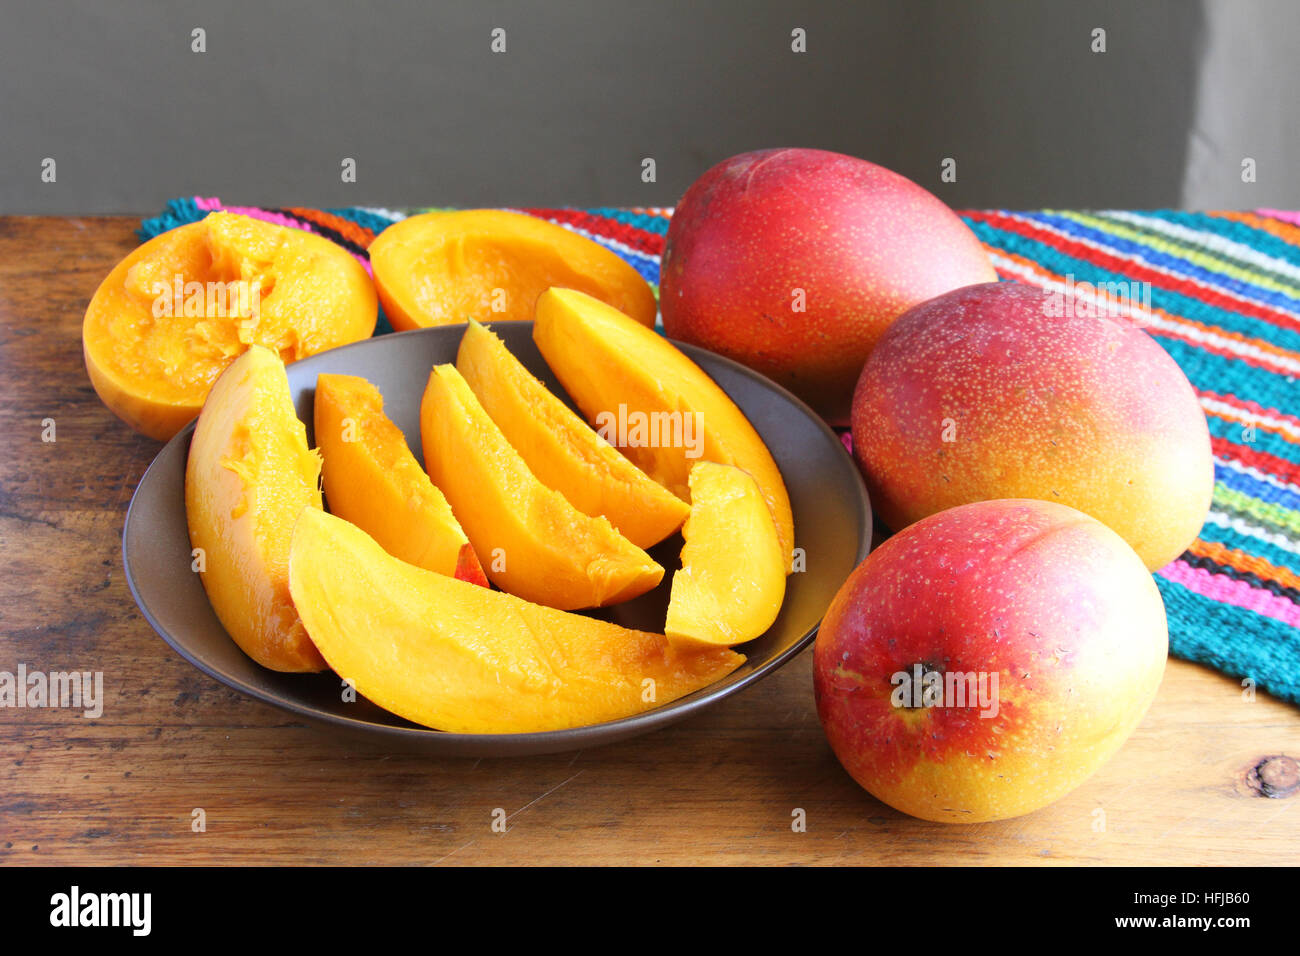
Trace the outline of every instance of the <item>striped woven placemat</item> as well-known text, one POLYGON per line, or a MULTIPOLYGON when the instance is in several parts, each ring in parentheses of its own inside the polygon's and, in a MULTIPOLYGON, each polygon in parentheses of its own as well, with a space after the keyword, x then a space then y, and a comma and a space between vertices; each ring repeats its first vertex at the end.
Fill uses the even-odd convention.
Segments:
MULTIPOLYGON (((1199 395, 1210 425, 1216 477, 1212 510, 1200 536, 1182 556, 1155 574, 1169 614, 1171 653, 1217 668, 1282 698, 1300 702, 1300 406, 1300 213, 1259 209, 1255 212, 969 211, 961 214, 985 245, 1001 277, 1048 288, 1073 284, 1143 283, 1150 297, 1133 297, 1133 314, 1182 367, 1199 395)), ((140 236, 146 239, 220 208, 316 232, 344 246, 369 268, 366 250, 373 237, 393 222, 419 210, 228 207, 212 197, 171 200, 162 215, 142 221, 140 236)), ((520 209, 582 233, 623 256, 658 290, 659 262, 671 209, 520 209)), ((392 330, 382 318, 376 335, 392 330)))

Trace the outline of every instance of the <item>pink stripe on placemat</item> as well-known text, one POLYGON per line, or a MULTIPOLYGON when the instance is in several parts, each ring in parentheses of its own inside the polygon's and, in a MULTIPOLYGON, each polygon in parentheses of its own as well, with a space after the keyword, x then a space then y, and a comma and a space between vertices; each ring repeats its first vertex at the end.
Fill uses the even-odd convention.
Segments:
POLYGON ((1268 217, 1291 223, 1296 225, 1300 225, 1300 211, 1295 211, 1271 209, 1257 209, 1256 214, 1268 217))
POLYGON ((1267 590, 1254 587, 1246 581, 1236 580, 1223 574, 1215 574, 1201 568, 1195 568, 1180 560, 1176 560, 1157 572, 1162 578, 1182 585, 1190 590, 1207 598, 1250 610, 1300 628, 1300 606, 1267 590))

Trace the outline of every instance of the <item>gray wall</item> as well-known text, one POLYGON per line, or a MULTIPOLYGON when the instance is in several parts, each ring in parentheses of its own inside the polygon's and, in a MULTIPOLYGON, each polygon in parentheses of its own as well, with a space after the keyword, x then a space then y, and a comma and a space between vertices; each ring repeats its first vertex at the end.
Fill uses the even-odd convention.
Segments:
POLYGON ((241 0, 227 3, 165 0, 2 2, 0 10, 0 213, 155 212, 168 197, 200 193, 253 204, 486 205, 670 205, 706 167, 734 152, 771 145, 814 145, 870 158, 903 172, 958 207, 1300 206, 1300 180, 1292 160, 1300 146, 1296 53, 1300 5, 1282 0, 1187 0, 1023 2, 671 2, 636 3, 241 0), (507 29, 507 53, 489 51, 491 28, 507 29), (790 31, 806 28, 808 53, 791 53, 790 31), (1240 160, 1256 158, 1258 182, 1241 183, 1240 160), (357 159, 357 183, 340 182, 342 158, 357 159), (943 158, 957 159, 957 182, 939 181, 943 158), (206 29, 207 53, 190 52, 194 27, 206 29), (44 157, 57 160, 57 182, 40 182, 44 157), (642 158, 656 159, 657 182, 641 182, 642 158), (1090 51, 1095 26, 1106 29, 1106 53, 1090 51))

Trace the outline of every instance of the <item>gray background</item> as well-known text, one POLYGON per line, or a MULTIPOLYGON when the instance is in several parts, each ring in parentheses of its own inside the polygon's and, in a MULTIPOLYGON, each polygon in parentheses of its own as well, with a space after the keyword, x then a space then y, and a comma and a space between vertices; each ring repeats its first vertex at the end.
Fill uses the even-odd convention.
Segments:
POLYGON ((0 213, 154 212, 173 195, 217 195, 229 202, 278 205, 670 205, 705 168, 735 152, 772 145, 814 146, 852 153, 893 167, 959 207, 1299 207, 1300 3, 1283 0, 1179 0, 797 3, 772 1, 632 3, 247 0, 227 3, 155 0, 4 2, 0 11, 0 213), (507 30, 507 53, 489 51, 493 27, 507 30), (342 158, 356 158, 357 183, 340 182, 342 158), (790 32, 807 30, 808 53, 791 53, 790 32), (191 53, 191 29, 206 29, 207 53, 191 53), (957 182, 939 181, 944 157, 957 159, 957 182), (642 158, 656 159, 657 182, 641 182, 642 158), (1257 182, 1241 182, 1242 158, 1256 159, 1257 182), (57 161, 57 183, 39 179, 44 157, 57 161), (1106 29, 1107 52, 1090 51, 1094 27, 1106 29))

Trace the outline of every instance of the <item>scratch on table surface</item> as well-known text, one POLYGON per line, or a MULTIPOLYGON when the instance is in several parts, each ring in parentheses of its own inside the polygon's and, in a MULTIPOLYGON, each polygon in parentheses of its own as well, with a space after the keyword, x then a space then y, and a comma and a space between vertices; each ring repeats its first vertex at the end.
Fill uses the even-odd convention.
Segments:
POLYGON ((439 864, 455 854, 471 846, 477 841, 471 840, 466 844, 451 851, 431 864, 435 866, 439 864))
MULTIPOLYGON (((831 860, 829 865, 833 865, 847 857, 849 853, 857 848, 856 842, 850 841, 842 846, 838 854, 831 860)), ((852 827, 838 834, 833 841, 839 841, 849 834, 856 831, 857 827, 852 827)))
POLYGON ((570 777, 533 800, 526 804, 514 813, 506 817, 507 822, 528 809, 535 804, 561 789, 582 774, 585 771, 581 770, 570 777))

